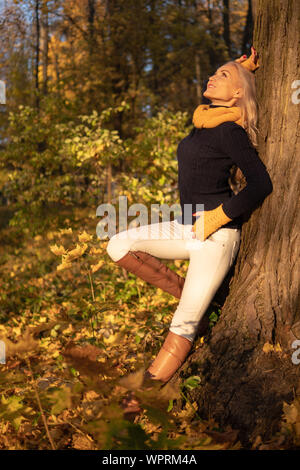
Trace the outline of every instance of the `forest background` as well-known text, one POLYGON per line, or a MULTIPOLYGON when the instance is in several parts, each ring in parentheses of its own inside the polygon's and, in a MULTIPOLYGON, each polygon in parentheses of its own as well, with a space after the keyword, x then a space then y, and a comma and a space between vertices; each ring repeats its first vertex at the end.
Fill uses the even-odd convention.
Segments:
MULTIPOLYGON (((250 53, 253 25, 251 0, 27 0, 2 0, 1 5, 1 23, 0 79, 5 81, 7 100, 0 110, 0 255, 1 277, 0 308, 0 337, 6 344, 6 361, 0 368, 0 449, 238 449, 242 447, 236 428, 221 427, 212 419, 203 419, 196 403, 189 398, 189 392, 198 386, 200 379, 188 365, 182 375, 179 389, 172 386, 159 392, 156 388, 140 395, 145 412, 134 420, 124 419, 120 402, 127 390, 136 388, 142 370, 157 352, 166 334, 177 301, 167 294, 118 269, 106 253, 107 240, 98 240, 96 208, 105 201, 118 206, 118 195, 126 195, 130 204, 178 204, 176 150, 178 143, 190 130, 193 110, 203 101, 202 93, 210 74, 227 61, 250 53)), ((257 438, 251 448, 282 448, 298 444, 299 422, 296 434, 290 416, 294 410, 286 404, 280 433, 267 443, 257 438)), ((202 348, 219 316, 220 307, 215 301, 209 308, 209 331, 195 341, 195 349, 202 348)), ((168 265, 184 276, 188 262, 176 261, 168 265)))

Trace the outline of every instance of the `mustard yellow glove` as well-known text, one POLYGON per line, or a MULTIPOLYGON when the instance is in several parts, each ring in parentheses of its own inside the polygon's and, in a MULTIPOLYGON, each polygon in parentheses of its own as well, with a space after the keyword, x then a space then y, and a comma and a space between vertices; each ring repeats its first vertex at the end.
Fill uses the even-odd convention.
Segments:
POLYGON ((196 221, 193 226, 192 231, 196 233, 196 239, 203 241, 219 228, 227 223, 232 220, 225 214, 222 208, 222 204, 213 210, 201 212, 197 212, 193 215, 202 215, 196 221))
POLYGON ((243 56, 235 60, 236 62, 240 63, 243 67, 251 72, 255 72, 260 66, 259 61, 258 62, 259 56, 258 54, 252 45, 251 50, 251 57, 250 55, 247 59, 243 56))

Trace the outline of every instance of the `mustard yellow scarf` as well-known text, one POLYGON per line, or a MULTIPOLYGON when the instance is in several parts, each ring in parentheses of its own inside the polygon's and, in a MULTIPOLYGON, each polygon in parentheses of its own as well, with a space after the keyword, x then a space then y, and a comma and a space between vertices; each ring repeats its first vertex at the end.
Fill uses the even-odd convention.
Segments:
POLYGON ((234 121, 238 125, 242 126, 241 112, 241 108, 234 106, 229 108, 224 106, 225 107, 210 108, 208 104, 204 104, 198 106, 194 112, 193 117, 193 123, 195 127, 200 128, 211 128, 215 127, 224 122, 229 121, 234 121))

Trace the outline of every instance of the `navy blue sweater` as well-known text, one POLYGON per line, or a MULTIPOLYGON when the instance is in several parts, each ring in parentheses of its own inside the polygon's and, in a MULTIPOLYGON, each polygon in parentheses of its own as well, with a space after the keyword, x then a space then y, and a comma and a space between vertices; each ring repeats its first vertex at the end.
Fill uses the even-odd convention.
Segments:
MULTIPOLYGON (((225 214, 233 220, 222 227, 227 228, 241 228, 243 214, 254 209, 272 192, 273 186, 269 175, 264 164, 259 157, 257 152, 251 143, 245 130, 239 125, 230 120, 212 128, 193 128, 189 135, 180 142, 177 149, 178 169, 178 183, 182 216, 178 218, 179 222, 186 224, 193 224, 198 217, 188 215, 197 211, 196 204, 204 204, 204 211, 213 210, 222 203, 225 214), (233 194, 228 181, 230 174, 230 169, 234 164, 240 167, 248 185, 237 194, 233 194), (191 210, 184 204, 190 204, 191 210)), ((214 104, 209 107, 219 107, 214 104)))

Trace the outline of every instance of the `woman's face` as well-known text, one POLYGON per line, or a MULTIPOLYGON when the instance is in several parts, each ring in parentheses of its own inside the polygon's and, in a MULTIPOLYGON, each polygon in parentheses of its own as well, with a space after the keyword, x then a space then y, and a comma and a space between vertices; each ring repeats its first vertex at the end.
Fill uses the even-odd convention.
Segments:
POLYGON ((239 78, 237 70, 232 66, 228 65, 224 65, 217 69, 216 73, 210 77, 205 91, 203 94, 205 97, 211 100, 212 104, 226 106, 230 107, 235 105, 237 101, 242 95, 242 90, 239 84, 239 78))

